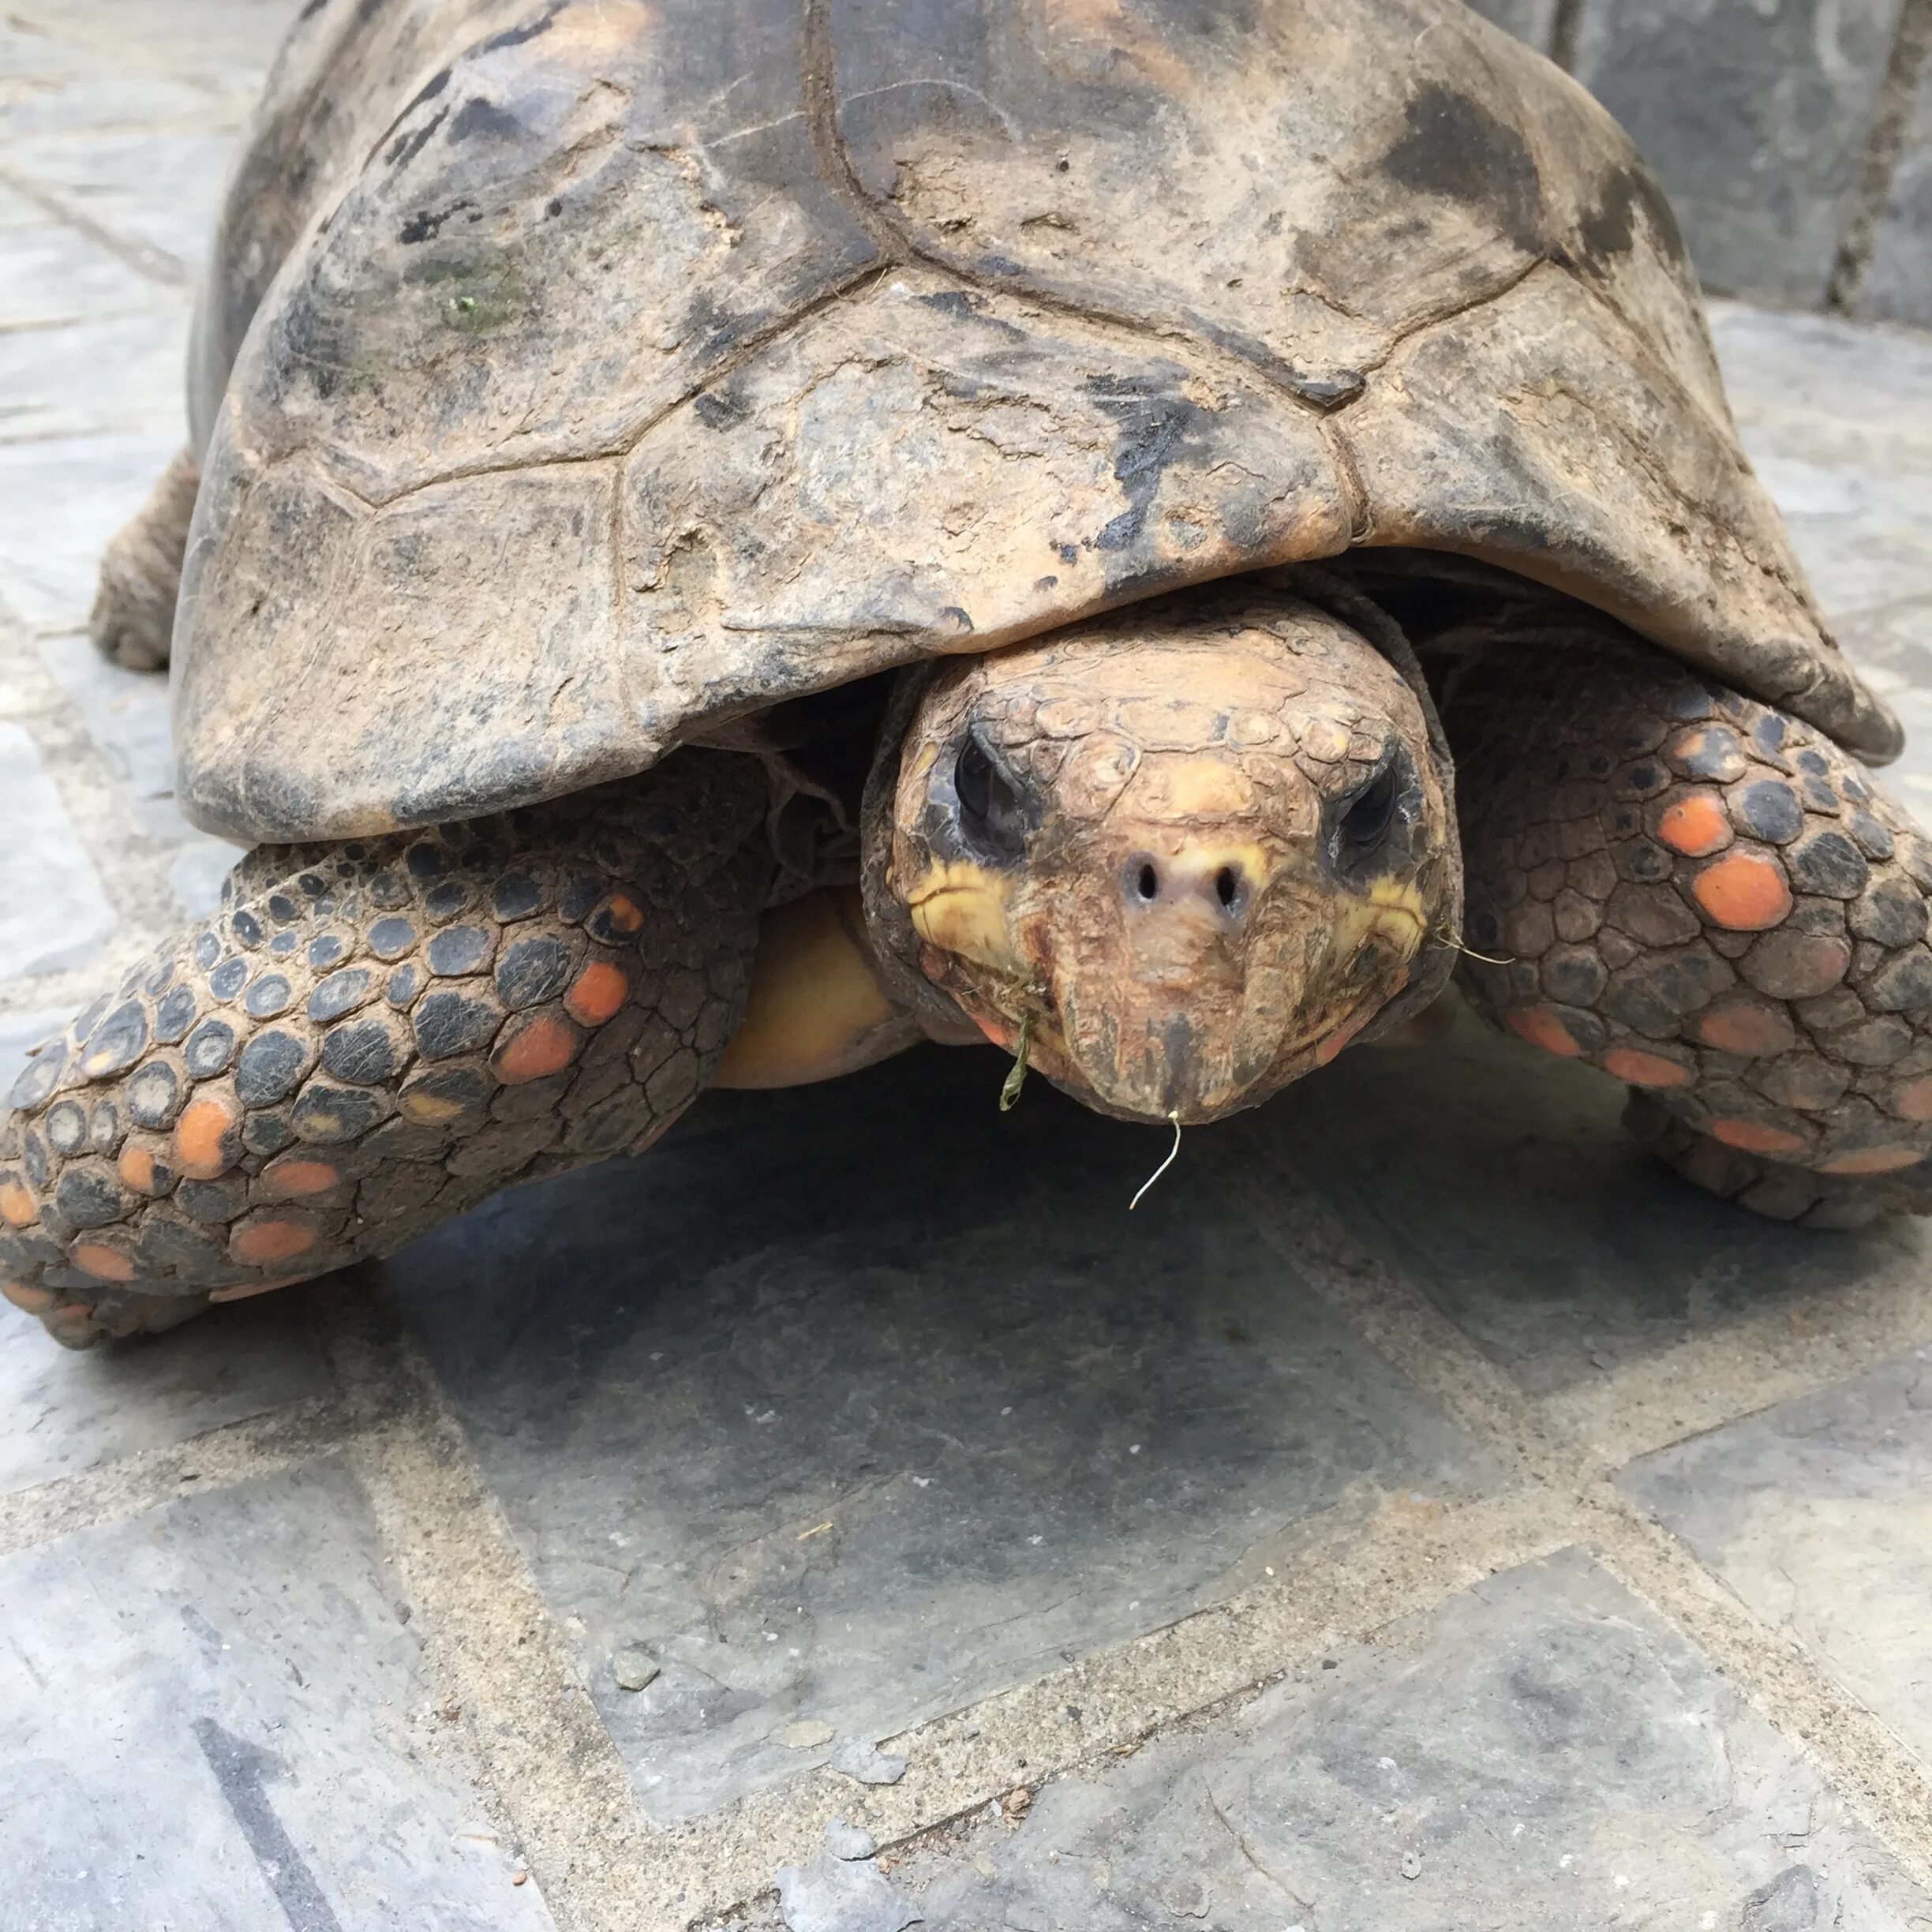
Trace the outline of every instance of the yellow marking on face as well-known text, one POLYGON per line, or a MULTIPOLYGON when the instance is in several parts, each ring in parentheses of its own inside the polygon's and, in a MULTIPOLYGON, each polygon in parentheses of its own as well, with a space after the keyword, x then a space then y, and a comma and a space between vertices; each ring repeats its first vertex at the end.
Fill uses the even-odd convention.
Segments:
MULTIPOLYGON (((1352 960, 1372 938, 1380 938, 1393 946, 1404 963, 1414 958, 1427 932, 1427 916, 1421 894, 1413 883, 1386 875, 1372 882, 1366 900, 1350 899, 1338 908, 1332 929, 1335 938, 1335 961, 1340 966, 1352 960)), ((1360 999, 1339 1017, 1331 1012, 1284 1041, 1284 1054, 1327 1046, 1327 1055, 1317 1064, 1327 1064, 1380 1011, 1407 980, 1406 965, 1400 983, 1371 999, 1360 999)))
POLYGON ((1419 949, 1427 928, 1426 912, 1419 891, 1413 882, 1385 875, 1371 882, 1366 902, 1352 900, 1335 922, 1342 957, 1352 957, 1372 936, 1379 934, 1391 939, 1405 960, 1412 958, 1419 949))
MULTIPOLYGON (((1259 890, 1268 883, 1277 868, 1278 860, 1264 846, 1256 841, 1230 841, 1211 844, 1187 842, 1168 859, 1166 871, 1175 882, 1196 882, 1211 878, 1225 868, 1231 868, 1240 874, 1251 890, 1259 890)), ((1159 851, 1158 842, 1151 839, 1146 842, 1159 851)))
POLYGON ((1126 798, 1129 809, 1156 818, 1230 818, 1246 814, 1254 809, 1256 800, 1253 784, 1239 766, 1226 759, 1204 756, 1177 762, 1163 758, 1144 763, 1126 798))
POLYGON ((1009 876, 968 862, 948 862, 930 867, 906 897, 914 927, 925 941, 957 957, 1010 973, 1024 974, 1025 970, 1013 944, 1006 920, 1013 884, 1009 876))

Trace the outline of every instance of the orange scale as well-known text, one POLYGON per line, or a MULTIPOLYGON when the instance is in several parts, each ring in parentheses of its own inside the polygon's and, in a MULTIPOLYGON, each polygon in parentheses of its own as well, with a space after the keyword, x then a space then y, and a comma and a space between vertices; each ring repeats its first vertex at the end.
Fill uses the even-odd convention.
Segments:
POLYGON ((174 1164, 185 1176, 197 1179, 217 1179, 231 1162, 228 1140, 240 1120, 235 1104, 221 1095, 205 1095, 189 1103, 175 1125, 174 1137, 174 1164))
POLYGON ((642 930, 645 915, 633 899, 622 892, 614 892, 605 897, 594 910, 588 923, 594 925, 601 919, 612 930, 627 936, 642 930))
POLYGON ((1762 852, 1740 848, 1711 863, 1698 873, 1691 888, 1700 907, 1713 922, 1731 930, 1762 931, 1780 924, 1792 910, 1792 897, 1784 871, 1777 861, 1762 852))
POLYGON ((1932 1119, 1932 1075, 1925 1075, 1900 1088, 1894 1098, 1892 1110, 1899 1118, 1916 1121, 1932 1119))
POLYGON ((575 1029, 552 1013, 540 1013, 526 1020, 496 1051, 490 1064, 498 1079, 507 1084, 522 1084, 556 1074, 569 1065, 578 1051, 580 1039, 575 1029))
POLYGON ((564 996, 564 1006, 573 1018, 588 1028, 605 1024, 621 1009, 629 996, 631 983, 621 968, 609 961, 598 960, 587 965, 564 996))
POLYGON ((124 1283, 133 1280, 137 1271, 133 1259, 117 1249, 100 1242, 83 1241, 76 1244, 70 1252, 70 1258, 79 1268, 101 1281, 124 1283))
POLYGON ((1926 1156, 1919 1150, 1896 1144, 1859 1150, 1839 1155, 1820 1163, 1819 1171, 1840 1176, 1865 1176, 1896 1172, 1919 1163, 1926 1156))
POLYGON ((18 1181, 9 1181, 0 1185, 0 1215, 9 1225, 18 1228, 33 1225, 39 1219, 39 1208, 33 1194, 18 1181))
POLYGON ((1512 1010, 1507 1020, 1511 1029, 1531 1044, 1552 1054, 1567 1058, 1581 1058, 1582 1050, 1559 1015, 1548 1006, 1536 1006, 1512 1010))
POLYGON ((1725 1144, 1740 1150, 1771 1156, 1784 1155, 1802 1151, 1806 1144, 1800 1136, 1758 1122, 1746 1120, 1719 1120, 1711 1124, 1712 1136, 1725 1144))
POLYGON ((1694 1076, 1690 1070, 1678 1062, 1662 1056, 1628 1047, 1619 1047, 1605 1054, 1601 1065, 1611 1075, 1634 1085, 1652 1088, 1680 1088, 1690 1084, 1694 1076))
POLYGON ((324 1193, 339 1185, 343 1178, 339 1170, 331 1163, 311 1156, 287 1156, 275 1162, 264 1169, 260 1179, 265 1189, 284 1199, 304 1198, 324 1193))
POLYGON ((230 1241, 230 1255, 234 1260, 253 1266, 288 1260, 313 1248, 317 1238, 316 1230, 307 1222, 276 1218, 249 1222, 237 1229, 230 1241))
POLYGON ((1715 1048, 1745 1057, 1764 1057, 1780 1054, 1793 1045, 1795 1033, 1790 1020, 1777 1008, 1739 1002, 1708 1011, 1694 1023, 1699 1039, 1715 1048))
POLYGON ((1657 822, 1657 836, 1662 843, 1683 856, 1703 858, 1732 843, 1735 835, 1720 799, 1711 792, 1692 792, 1677 798, 1663 811, 1657 822))

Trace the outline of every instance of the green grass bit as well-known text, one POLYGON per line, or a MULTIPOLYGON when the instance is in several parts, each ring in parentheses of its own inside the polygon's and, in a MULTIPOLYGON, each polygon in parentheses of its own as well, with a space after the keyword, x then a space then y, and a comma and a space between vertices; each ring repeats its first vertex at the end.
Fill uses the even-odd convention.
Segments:
POLYGON ((1001 1088, 998 1105, 1002 1113, 1010 1110, 1020 1097, 1028 1069, 1028 1054, 1033 1017, 1028 1013, 1022 1020, 1013 1062, 1001 1088))

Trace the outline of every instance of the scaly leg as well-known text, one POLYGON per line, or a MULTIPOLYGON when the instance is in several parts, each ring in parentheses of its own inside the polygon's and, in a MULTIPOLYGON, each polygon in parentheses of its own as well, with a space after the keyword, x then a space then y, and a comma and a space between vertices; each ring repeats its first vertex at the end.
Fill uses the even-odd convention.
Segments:
POLYGON ((502 1186, 650 1144, 709 1080, 742 1012, 770 868, 762 835, 767 781, 753 759, 687 751, 645 775, 547 805, 432 830, 328 844, 257 848, 231 874, 219 914, 168 943, 37 1053, 13 1086, 0 1128, 0 1290, 71 1346, 174 1323, 212 1301, 241 1297, 385 1252, 502 1186))
POLYGON ((104 555, 88 628, 101 653, 125 668, 144 671, 165 668, 170 661, 172 629, 189 529, 198 489, 199 470, 194 455, 185 450, 171 462, 141 510, 111 540, 104 555))
POLYGON ((1808 725, 1715 685, 1603 621, 1502 641, 1449 684, 1444 719, 1458 755, 1471 948, 1507 963, 1465 962, 1465 980, 1481 1006, 1534 1046, 1598 1066, 1632 1086, 1626 1124, 1687 1178, 1765 1215, 1822 1226, 1855 1226, 1888 1212, 1932 1211, 1932 952, 1926 944, 1932 848, 1853 759, 1808 725))

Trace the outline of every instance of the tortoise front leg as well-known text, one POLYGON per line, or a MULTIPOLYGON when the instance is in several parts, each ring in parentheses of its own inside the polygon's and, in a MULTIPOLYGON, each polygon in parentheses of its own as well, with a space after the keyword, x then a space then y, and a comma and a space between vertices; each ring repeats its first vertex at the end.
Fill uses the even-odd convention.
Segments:
POLYGON ((212 1301, 242 1297, 385 1252, 500 1187, 650 1144, 707 1081, 742 1012, 770 867, 762 836, 767 781, 753 759, 691 751, 645 775, 548 805, 424 832, 328 844, 258 848, 234 871, 219 915, 170 942, 37 1054, 14 1085, 0 1131, 0 1288, 71 1346, 177 1322, 212 1301))
POLYGON ((1687 1178, 1767 1215, 1822 1226, 1856 1226, 1888 1211, 1932 1212, 1932 952, 1926 946, 1932 851, 1855 762, 1807 724, 1700 679, 1659 652, 1593 628, 1502 647, 1451 688, 1445 719, 1456 747, 1468 882, 1469 945, 1507 964, 1465 960, 1465 982, 1481 1005, 1535 1046, 1602 1068, 1632 1086, 1627 1125, 1687 1178))

